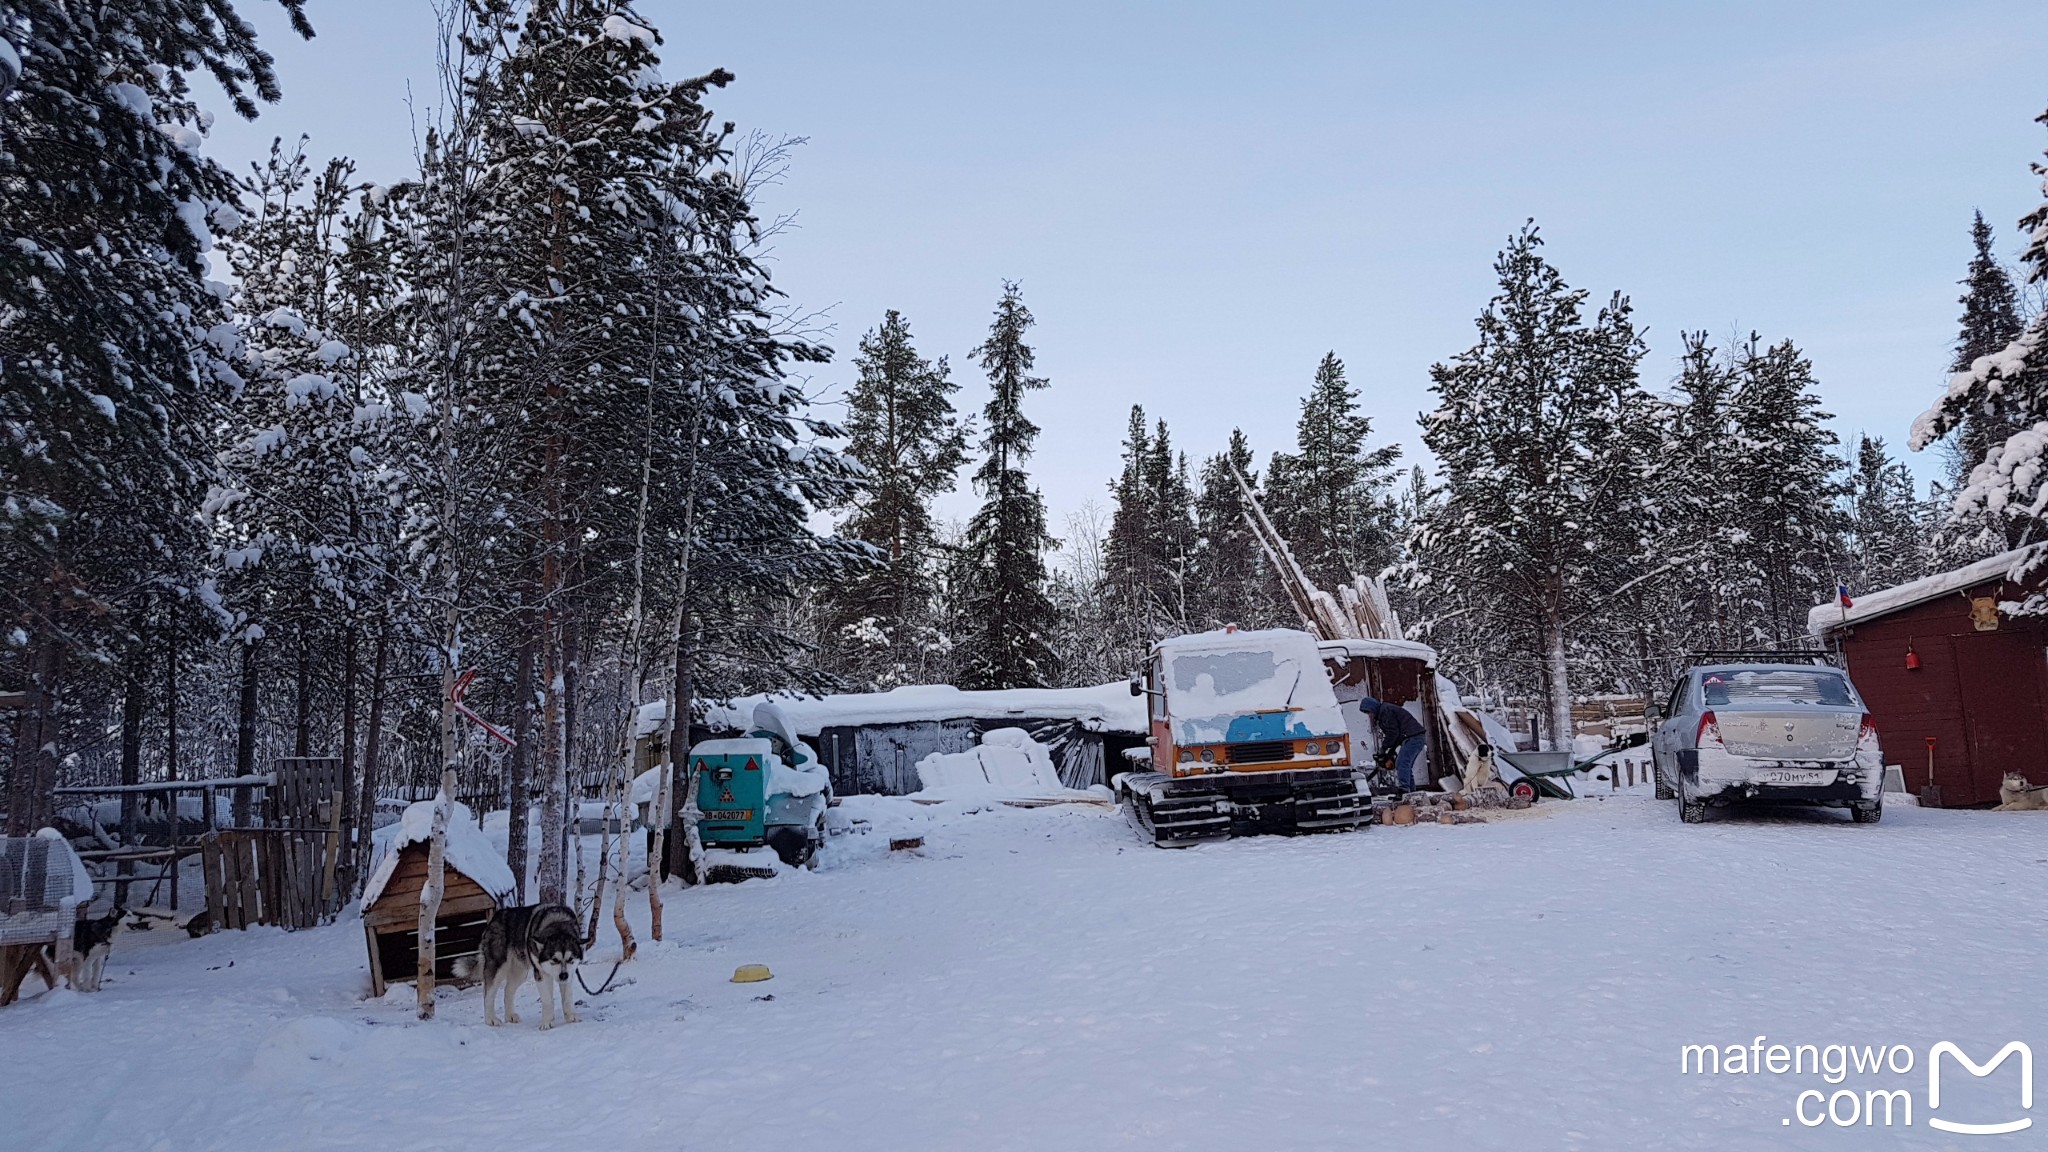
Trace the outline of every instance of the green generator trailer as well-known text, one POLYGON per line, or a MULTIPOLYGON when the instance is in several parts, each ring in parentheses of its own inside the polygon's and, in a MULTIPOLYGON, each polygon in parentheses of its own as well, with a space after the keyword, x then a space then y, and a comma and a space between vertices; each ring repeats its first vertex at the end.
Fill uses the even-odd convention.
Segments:
POLYGON ((699 837, 706 848, 748 850, 766 846, 791 867, 810 863, 824 838, 824 815, 830 800, 830 777, 812 750, 797 738, 785 715, 771 702, 756 708, 753 729, 747 736, 701 741, 689 750, 690 776, 696 781, 699 837))

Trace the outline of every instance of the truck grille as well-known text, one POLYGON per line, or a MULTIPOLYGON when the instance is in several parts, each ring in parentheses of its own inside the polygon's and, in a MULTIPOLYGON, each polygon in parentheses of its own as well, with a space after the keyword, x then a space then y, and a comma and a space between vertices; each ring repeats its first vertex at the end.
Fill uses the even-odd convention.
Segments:
POLYGON ((1246 763, 1268 763, 1292 759, 1294 751, 1292 741, 1267 741, 1229 745, 1227 752, 1228 761, 1233 764, 1246 763))

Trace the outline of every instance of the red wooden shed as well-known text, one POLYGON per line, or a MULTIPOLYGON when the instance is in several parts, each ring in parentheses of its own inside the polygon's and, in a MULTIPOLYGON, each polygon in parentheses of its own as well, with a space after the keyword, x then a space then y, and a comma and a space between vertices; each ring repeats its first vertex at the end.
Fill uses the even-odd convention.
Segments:
POLYGON ((2036 784, 2048 783, 2048 616, 2014 613, 2020 603, 2040 594, 2048 580, 2042 547, 2030 546, 1904 585, 1856 597, 1853 606, 1823 605, 1812 610, 1809 630, 1840 653, 1875 722, 1886 764, 1901 766, 1908 790, 1946 808, 1996 804, 2002 775, 2017 771, 2036 784))

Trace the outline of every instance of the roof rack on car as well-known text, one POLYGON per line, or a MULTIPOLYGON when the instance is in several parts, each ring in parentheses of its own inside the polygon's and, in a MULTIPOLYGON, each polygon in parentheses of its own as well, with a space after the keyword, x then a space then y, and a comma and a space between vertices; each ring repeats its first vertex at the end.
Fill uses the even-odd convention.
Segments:
POLYGON ((1719 663, 1792 663, 1835 664, 1835 654, 1827 650, 1809 649, 1796 650, 1729 649, 1725 650, 1700 650, 1687 653, 1686 659, 1692 664, 1719 663))

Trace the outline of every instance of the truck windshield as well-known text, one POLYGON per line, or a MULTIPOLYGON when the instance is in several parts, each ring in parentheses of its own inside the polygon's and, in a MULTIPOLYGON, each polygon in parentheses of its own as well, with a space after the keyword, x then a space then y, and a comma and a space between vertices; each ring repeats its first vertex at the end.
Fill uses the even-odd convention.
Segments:
POLYGON ((1240 650, 1210 653, 1187 653, 1173 658, 1169 691, 1176 699, 1211 702, 1221 697, 1236 696, 1264 685, 1271 686, 1258 692, 1256 702, 1246 701, 1254 707, 1275 708, 1286 707, 1294 677, 1288 667, 1294 661, 1277 661, 1273 652, 1240 650))
POLYGON ((1745 704, 1772 704, 1787 703, 1827 706, 1854 706, 1857 702, 1848 680, 1838 672, 1819 670, 1721 670, 1706 673, 1702 680, 1704 702, 1709 707, 1745 704))

